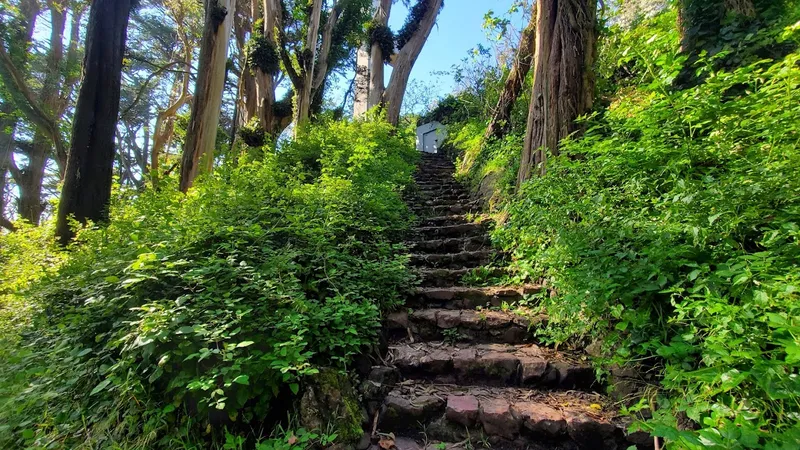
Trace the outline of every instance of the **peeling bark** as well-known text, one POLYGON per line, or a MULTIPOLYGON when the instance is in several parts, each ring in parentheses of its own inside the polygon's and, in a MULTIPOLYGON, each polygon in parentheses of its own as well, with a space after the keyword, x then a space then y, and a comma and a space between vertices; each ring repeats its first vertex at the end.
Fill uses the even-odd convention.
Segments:
POLYGON ((300 55, 300 64, 302 71, 302 79, 300 84, 295 86, 296 90, 295 133, 307 122, 310 116, 311 97, 313 85, 313 79, 316 49, 319 36, 320 19, 323 0, 313 0, 313 4, 307 34, 306 40, 302 55, 300 55))
POLYGON ((181 161, 180 191, 186 192, 192 185, 199 171, 202 156, 205 160, 203 166, 210 169, 213 161, 217 130, 219 122, 224 86, 228 44, 228 39, 231 34, 235 8, 235 0, 206 0, 206 9, 197 80, 195 89, 194 102, 187 131, 187 137, 181 161))
POLYGON ((559 154, 558 141, 581 129, 574 120, 592 108, 595 82, 592 67, 595 57, 597 33, 596 28, 596 4, 594 0, 539 0, 537 4, 536 38, 534 64, 534 84, 529 109, 526 133, 517 183, 517 188, 531 176, 534 170, 540 175, 546 174, 546 160, 548 151, 555 156, 559 154))
MULTIPOLYGON (((382 104, 385 90, 384 79, 384 56, 381 48, 378 43, 373 43, 370 53, 369 72, 369 89, 367 107, 369 109, 382 104)), ((374 21, 383 26, 387 26, 389 18, 391 12, 392 0, 380 0, 379 7, 375 15, 374 21)))
MULTIPOLYGON (((403 98, 405 94, 411 71, 435 23, 442 5, 442 0, 424 0, 428 2, 428 7, 420 23, 418 28, 410 39, 397 54, 387 90, 384 94, 383 99, 387 115, 387 121, 391 124, 396 126, 399 122, 403 98)), ((373 60, 373 68, 375 63, 373 60)))

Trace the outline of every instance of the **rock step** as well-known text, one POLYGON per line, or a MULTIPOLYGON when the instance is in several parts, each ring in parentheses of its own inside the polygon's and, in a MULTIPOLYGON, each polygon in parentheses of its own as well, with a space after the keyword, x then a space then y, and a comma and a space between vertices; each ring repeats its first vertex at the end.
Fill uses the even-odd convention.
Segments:
POLYGON ((446 196, 457 196, 468 195, 470 192, 465 189, 457 187, 449 187, 451 188, 437 189, 421 189, 413 191, 407 191, 410 193, 425 197, 446 196))
POLYGON ((565 353, 531 344, 514 345, 504 344, 460 344, 450 345, 440 342, 390 344, 387 361, 394 365, 405 379, 434 380, 441 383, 465 384, 470 383, 491 386, 545 387, 551 389, 594 391, 605 387, 597 381, 593 367, 579 355, 565 353))
POLYGON ((463 186, 456 180, 452 178, 442 178, 444 179, 432 180, 417 181, 417 186, 421 189, 436 189, 459 188, 463 188, 463 186))
POLYGON ((598 394, 575 392, 553 392, 525 389, 443 385, 420 382, 398 384, 386 397, 379 420, 379 430, 384 433, 393 432, 410 432, 412 436, 428 439, 456 442, 472 438, 479 442, 483 434, 492 448, 587 449, 624 449, 632 445, 644 449, 652 445, 652 439, 644 433, 627 434, 628 421, 614 414, 606 398, 598 394))
POLYGON ((486 233, 486 225, 474 223, 466 223, 462 224, 458 224, 437 226, 428 226, 416 227, 412 230, 414 234, 423 238, 452 237, 467 237, 487 234, 486 233))
POLYGON ((474 309, 481 306, 487 306, 500 307, 504 304, 514 304, 526 296, 542 292, 544 286, 536 284, 529 284, 524 286, 490 287, 461 287, 439 288, 419 288, 406 304, 410 306, 422 306, 449 309, 474 309))
POLYGON ((414 254, 410 255, 410 261, 413 266, 422 266, 434 268, 472 268, 480 266, 487 263, 495 253, 490 250, 481 250, 477 251, 467 251, 456 253, 430 253, 414 254))
POLYGON ((468 198, 464 199, 452 199, 440 197, 436 197, 428 200, 423 200, 417 203, 413 206, 422 207, 428 207, 451 206, 457 206, 467 207, 473 204, 474 201, 472 201, 468 198))
POLYGON ((430 192, 422 193, 415 198, 411 198, 410 200, 423 201, 428 201, 441 199, 444 200, 470 200, 471 196, 465 192, 455 192, 449 191, 445 193, 440 191, 438 192, 430 192))
POLYGON ((420 269, 418 272, 421 278, 421 285, 424 287, 447 287, 457 285, 462 278, 474 269, 463 268, 461 269, 420 269))
POLYGON ((419 207, 411 206, 411 210, 417 213, 426 213, 431 216, 438 216, 452 214, 461 214, 478 211, 481 209, 480 205, 476 202, 463 205, 454 205, 448 206, 448 205, 429 207, 419 207))
POLYGON ((411 335, 416 341, 430 341, 446 339, 453 341, 516 344, 530 342, 533 338, 532 328, 540 326, 546 322, 546 316, 534 315, 525 310, 519 310, 515 313, 490 310, 479 310, 469 309, 459 310, 428 308, 408 312, 404 311, 391 314, 387 317, 386 327, 392 337, 403 339, 411 335))
POLYGON ((431 217, 425 218, 420 221, 420 226, 428 227, 433 226, 443 226, 467 223, 473 223, 469 220, 466 215, 444 215, 446 216, 431 217))
POLYGON ((408 243, 409 247, 415 252, 442 253, 455 253, 463 251, 474 251, 486 248, 490 243, 490 238, 486 235, 468 237, 435 239, 420 241, 413 241, 408 243))
POLYGON ((412 177, 418 184, 434 184, 446 182, 452 182, 459 183, 453 176, 451 171, 444 171, 440 172, 431 173, 423 174, 418 174, 412 177))
MULTIPOLYGON (((417 271, 421 278, 421 287, 450 287, 459 285, 462 278, 466 275, 476 270, 467 268, 457 269, 450 269, 424 268, 417 271)), ((496 267, 494 268, 481 268, 481 275, 492 277, 501 277, 508 273, 506 268, 496 267)))

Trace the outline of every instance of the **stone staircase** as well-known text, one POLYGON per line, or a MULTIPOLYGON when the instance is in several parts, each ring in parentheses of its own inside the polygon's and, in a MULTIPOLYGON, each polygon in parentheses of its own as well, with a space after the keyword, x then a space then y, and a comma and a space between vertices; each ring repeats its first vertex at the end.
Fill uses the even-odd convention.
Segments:
POLYGON ((499 258, 490 245, 487 222, 469 220, 480 207, 453 178, 454 167, 450 161, 438 155, 424 155, 416 176, 419 192, 409 203, 422 220, 412 234, 410 243, 412 264, 418 267, 422 280, 421 286, 407 304, 409 309, 390 315, 385 326, 390 346, 383 366, 375 366, 362 386, 371 425, 378 433, 372 436, 374 449, 384 448, 442 450, 460 448, 600 449, 651 448, 653 440, 643 433, 626 434, 627 422, 614 414, 615 408, 603 394, 605 387, 597 383, 594 371, 582 354, 573 354, 536 345, 533 332, 547 318, 523 313, 514 306, 522 297, 541 291, 537 285, 478 287, 464 286, 461 280, 465 274, 499 258), (384 436, 380 446, 374 445, 378 436, 384 436))

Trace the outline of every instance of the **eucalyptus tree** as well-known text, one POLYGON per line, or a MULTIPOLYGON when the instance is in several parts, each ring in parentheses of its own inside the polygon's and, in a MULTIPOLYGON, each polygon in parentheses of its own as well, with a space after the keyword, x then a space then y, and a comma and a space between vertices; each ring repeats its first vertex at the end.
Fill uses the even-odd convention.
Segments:
POLYGON ((229 41, 236 9, 236 0, 206 0, 203 33, 201 42, 197 81, 195 87, 193 104, 181 161, 180 191, 185 192, 192 186, 201 166, 208 172, 212 168, 224 88, 229 41))
POLYGON ((374 5, 374 16, 367 28, 368 40, 370 48, 368 62, 365 53, 360 56, 356 69, 354 113, 358 116, 368 109, 378 106, 385 108, 388 121, 394 125, 398 124, 402 108, 403 99, 407 89, 411 71, 425 44, 444 4, 442 0, 417 0, 410 10, 403 26, 395 33, 388 26, 393 0, 377 0, 374 5), (390 64, 393 68, 388 86, 384 85, 384 64, 390 64))

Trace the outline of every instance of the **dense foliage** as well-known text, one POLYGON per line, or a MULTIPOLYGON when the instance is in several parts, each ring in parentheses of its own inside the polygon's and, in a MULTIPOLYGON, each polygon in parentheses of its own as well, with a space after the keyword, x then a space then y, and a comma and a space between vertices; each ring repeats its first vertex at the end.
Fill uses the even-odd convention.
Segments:
MULTIPOLYGON (((547 279, 555 294, 537 299, 551 320, 539 337, 546 342, 580 346, 597 343, 604 349, 599 368, 628 363, 658 375, 661 385, 651 387, 631 410, 651 409, 652 418, 639 426, 667 440, 672 448, 797 448, 800 444, 800 354, 799 337, 800 185, 795 175, 800 167, 800 52, 786 53, 798 43, 797 11, 747 38, 751 54, 757 54, 757 42, 770 49, 784 48, 782 56, 717 69, 734 49, 723 48, 713 56, 698 60, 697 70, 703 81, 688 89, 676 90, 673 84, 687 58, 679 53, 674 9, 669 10, 630 29, 610 28, 604 34, 598 62, 599 112, 585 120, 587 134, 563 143, 562 156, 549 159, 548 175, 528 181, 519 193, 514 193, 516 166, 525 126, 500 142, 482 143, 485 121, 469 116, 469 103, 450 102, 446 107, 463 118, 451 125, 450 148, 458 154, 462 176, 498 204, 503 222, 494 232, 495 241, 513 255, 512 272, 515 281, 547 279)), ((475 92, 459 94, 468 100, 475 92)))
POLYGON ((413 281, 404 251, 394 243, 411 220, 399 195, 408 183, 416 156, 410 135, 380 121, 325 123, 309 128, 308 134, 257 161, 245 156, 218 169, 187 196, 171 190, 117 193, 109 227, 83 230, 68 253, 52 247, 49 226, 0 236, 2 324, 23 323, 2 329, 0 444, 3 448, 35 447, 206 447, 221 437, 224 427, 252 440, 272 430, 259 428, 286 417, 289 400, 300 392, 304 378, 324 367, 346 369, 355 355, 374 343, 382 311, 400 303, 413 281), (16 308, 24 296, 27 309, 16 308))

